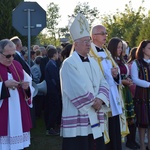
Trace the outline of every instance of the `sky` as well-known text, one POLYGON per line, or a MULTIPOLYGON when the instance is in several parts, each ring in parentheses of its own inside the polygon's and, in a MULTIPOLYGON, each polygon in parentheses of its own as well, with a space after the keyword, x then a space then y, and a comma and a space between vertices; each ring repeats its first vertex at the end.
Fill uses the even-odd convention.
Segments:
MULTIPOLYGON (((129 0, 24 0, 26 1, 37 2, 45 11, 47 10, 47 6, 52 2, 55 2, 53 3, 58 4, 59 8, 60 8, 59 13, 61 15, 61 19, 58 26, 61 27, 65 27, 68 23, 68 15, 74 14, 73 13, 73 11, 75 7, 79 2, 81 3, 88 2, 91 9, 95 7, 97 7, 97 8, 101 14, 108 14, 115 13, 117 10, 122 11, 125 9, 125 4, 129 4, 129 0)), ((146 8, 146 12, 148 11, 149 7, 149 0, 145 0, 145 1, 142 5, 142 0, 131 0, 131 5, 134 10, 137 10, 141 5, 146 8)), ((99 22, 97 19, 94 24, 99 23, 99 22)))

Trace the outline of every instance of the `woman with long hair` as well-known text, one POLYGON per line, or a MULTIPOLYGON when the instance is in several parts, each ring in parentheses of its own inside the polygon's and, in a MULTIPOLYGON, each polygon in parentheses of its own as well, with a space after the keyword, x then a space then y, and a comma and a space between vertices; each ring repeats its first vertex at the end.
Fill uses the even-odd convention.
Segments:
POLYGON ((133 63, 131 67, 131 74, 133 81, 136 85, 136 88, 134 98, 135 105, 136 121, 137 126, 139 131, 140 143, 140 150, 145 150, 145 145, 144 141, 145 137, 145 132, 147 128, 148 130, 148 145, 146 148, 146 150, 150 150, 150 109, 150 64, 150 40, 143 40, 139 45, 136 52, 136 59, 133 63))

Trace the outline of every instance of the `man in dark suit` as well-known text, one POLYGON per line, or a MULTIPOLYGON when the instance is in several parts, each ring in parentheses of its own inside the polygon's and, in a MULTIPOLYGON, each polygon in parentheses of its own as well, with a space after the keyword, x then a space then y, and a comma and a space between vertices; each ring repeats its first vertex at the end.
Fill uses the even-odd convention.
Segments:
MULTIPOLYGON (((41 73, 41 83, 44 79, 45 81, 45 67, 49 60, 49 57, 47 55, 45 56, 41 59, 40 67, 41 73)), ((51 48, 56 48, 52 45, 48 45, 46 48, 46 52, 47 51, 51 48)))
POLYGON ((24 59, 21 54, 22 47, 22 43, 19 37, 17 36, 15 36, 10 39, 16 46, 16 53, 14 59, 15 60, 19 62, 21 63, 19 64, 21 64, 23 68, 26 72, 27 73, 31 76, 31 72, 30 67, 24 59))
POLYGON ((56 129, 57 129, 58 126, 60 126, 61 116, 61 106, 62 106, 61 102, 61 98, 60 81, 59 72, 59 68, 56 63, 56 60, 58 60, 58 53, 56 48, 52 47, 48 49, 47 53, 49 60, 47 64, 46 63, 45 72, 45 78, 47 85, 47 89, 48 91, 46 96, 45 107, 45 118, 46 130, 46 135, 57 135, 59 134, 56 129))

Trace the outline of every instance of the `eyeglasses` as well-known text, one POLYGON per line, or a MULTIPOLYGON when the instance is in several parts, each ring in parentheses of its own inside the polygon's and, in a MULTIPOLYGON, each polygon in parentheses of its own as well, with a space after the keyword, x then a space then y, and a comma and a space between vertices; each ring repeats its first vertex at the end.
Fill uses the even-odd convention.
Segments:
POLYGON ((80 42, 82 42, 82 43, 86 44, 90 44, 91 42, 91 40, 84 40, 80 42))
POLYGON ((96 33, 93 35, 108 35, 107 32, 102 32, 100 33, 96 33))
POLYGON ((12 57, 14 58, 15 54, 9 55, 11 54, 6 55, 1 52, 0 53, 1 54, 7 58, 8 59, 12 57))
POLYGON ((91 42, 91 40, 76 40, 76 41, 81 43, 84 44, 90 44, 91 42))

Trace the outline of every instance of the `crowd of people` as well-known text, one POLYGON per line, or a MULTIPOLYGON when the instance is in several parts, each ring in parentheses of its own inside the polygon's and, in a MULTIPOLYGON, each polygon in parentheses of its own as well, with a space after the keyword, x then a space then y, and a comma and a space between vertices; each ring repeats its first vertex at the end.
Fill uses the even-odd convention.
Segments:
POLYGON ((89 24, 85 17, 80 12, 73 21, 69 28, 73 43, 62 43, 60 47, 55 47, 55 45, 39 46, 41 45, 33 45, 29 51, 23 44, 20 38, 16 35, 10 39, 2 39, 0 43, 0 86, 1 91, 0 98, 0 118, 1 122, 0 127, 0 150, 17 150, 24 149, 30 145, 30 131, 32 127, 36 127, 36 118, 43 116, 45 124, 45 135, 60 135, 62 138, 62 150, 123 150, 122 145, 122 139, 125 138, 126 146, 131 149, 150 150, 150 96, 150 40, 144 40, 135 47, 130 48, 128 42, 118 37, 113 37, 106 43, 108 34, 106 28, 102 25, 96 25, 91 28, 91 32, 89 32, 89 24), (39 91, 35 94, 37 87, 33 87, 33 81, 36 85, 46 82, 46 93, 39 91), (139 144, 136 140, 137 129, 139 134, 139 144), (145 146, 145 134, 148 134, 147 138, 148 144, 145 146), (30 51, 30 59, 27 58, 30 51))

